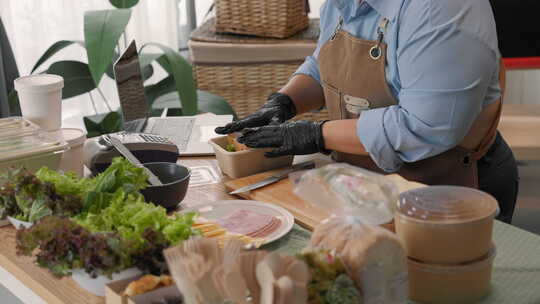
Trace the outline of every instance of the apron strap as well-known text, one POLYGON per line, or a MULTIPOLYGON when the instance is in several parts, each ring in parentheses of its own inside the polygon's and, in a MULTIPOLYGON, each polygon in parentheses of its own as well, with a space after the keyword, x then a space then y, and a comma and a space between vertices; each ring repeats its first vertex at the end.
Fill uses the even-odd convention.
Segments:
POLYGON ((486 135, 481 142, 478 148, 470 155, 473 160, 478 160, 482 158, 488 151, 495 140, 500 119, 502 112, 504 97, 506 81, 506 71, 502 60, 501 58, 500 65, 500 71, 499 75, 500 79, 501 95, 499 108, 497 112, 496 116, 491 126, 486 135))

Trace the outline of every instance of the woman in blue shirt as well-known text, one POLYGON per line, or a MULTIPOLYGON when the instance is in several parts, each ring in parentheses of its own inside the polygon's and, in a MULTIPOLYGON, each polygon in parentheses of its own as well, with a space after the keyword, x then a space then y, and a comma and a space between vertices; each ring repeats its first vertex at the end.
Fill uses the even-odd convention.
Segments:
POLYGON ((517 167, 511 151, 496 130, 502 105, 500 57, 493 14, 488 0, 327 0, 321 9, 321 32, 316 50, 302 65, 284 88, 271 95, 263 107, 250 116, 215 130, 222 134, 244 130, 238 141, 252 147, 275 147, 267 156, 276 156, 289 154, 332 153, 335 159, 382 172, 396 172, 409 179, 429 184, 448 184, 480 188, 498 198, 501 209, 499 219, 510 223, 517 194, 518 178, 517 167), (319 109, 326 106, 331 120, 321 122, 287 121, 298 114, 319 109))

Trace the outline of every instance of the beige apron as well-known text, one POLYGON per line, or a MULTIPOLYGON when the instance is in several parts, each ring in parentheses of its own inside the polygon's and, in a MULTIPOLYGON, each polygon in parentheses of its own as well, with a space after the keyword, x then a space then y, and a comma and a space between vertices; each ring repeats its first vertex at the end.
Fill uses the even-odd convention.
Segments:
MULTIPOLYGON (((383 19, 378 28, 378 41, 370 41, 357 38, 342 30, 341 25, 344 19, 340 19, 338 27, 332 37, 322 46, 318 59, 322 83, 324 90, 326 104, 331 120, 350 119, 358 118, 361 111, 399 104, 387 84, 385 75, 386 53, 387 46, 383 42, 385 29, 388 23, 388 19, 383 19)), ((441 154, 413 163, 405 163, 397 173, 410 180, 432 185, 440 184, 451 185, 458 185, 478 188, 477 162, 488 150, 495 138, 501 110, 502 102, 498 101, 487 107, 481 112, 463 141, 456 147, 441 154)), ((383 173, 369 156, 334 152, 335 161, 350 163, 375 171, 383 173)), ((505 74, 501 68, 501 78, 505 74)))

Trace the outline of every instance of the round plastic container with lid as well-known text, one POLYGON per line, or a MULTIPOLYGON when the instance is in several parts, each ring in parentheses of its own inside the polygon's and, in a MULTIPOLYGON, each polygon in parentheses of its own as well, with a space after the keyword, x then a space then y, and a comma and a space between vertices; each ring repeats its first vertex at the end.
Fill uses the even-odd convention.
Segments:
POLYGON ((485 255, 490 251, 492 240, 493 220, 499 211, 498 203, 491 195, 475 189, 455 186, 432 186, 416 189, 405 192, 400 195, 395 220, 396 233, 403 242, 409 257, 426 263, 449 264, 463 263, 476 260, 485 255))
POLYGON ((83 146, 86 140, 86 134, 83 130, 74 128, 61 128, 58 132, 61 137, 68 143, 69 149, 63 153, 60 164, 59 169, 63 171, 71 171, 77 173, 81 178, 83 175, 83 171, 84 167, 83 162, 83 146))
POLYGON ((427 264, 408 258, 409 293, 410 299, 416 302, 423 303, 452 304, 458 303, 463 304, 477 302, 489 293, 493 264, 496 254, 496 248, 493 246, 488 254, 477 260, 469 263, 450 265, 427 264))

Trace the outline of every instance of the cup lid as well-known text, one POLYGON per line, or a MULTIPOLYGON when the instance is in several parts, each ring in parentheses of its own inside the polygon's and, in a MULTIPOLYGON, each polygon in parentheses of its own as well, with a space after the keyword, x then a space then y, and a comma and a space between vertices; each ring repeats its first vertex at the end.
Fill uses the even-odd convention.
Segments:
POLYGON ((64 88, 64 81, 63 77, 57 75, 49 74, 40 74, 36 75, 32 75, 20 77, 15 79, 14 84, 16 91, 34 91, 39 92, 57 90, 64 88))
POLYGON ((398 203, 397 212, 410 218, 422 221, 446 223, 457 223, 469 221, 497 215, 499 211, 498 203, 494 197, 482 191, 470 188, 454 186, 429 186, 408 191, 401 194, 398 203))

